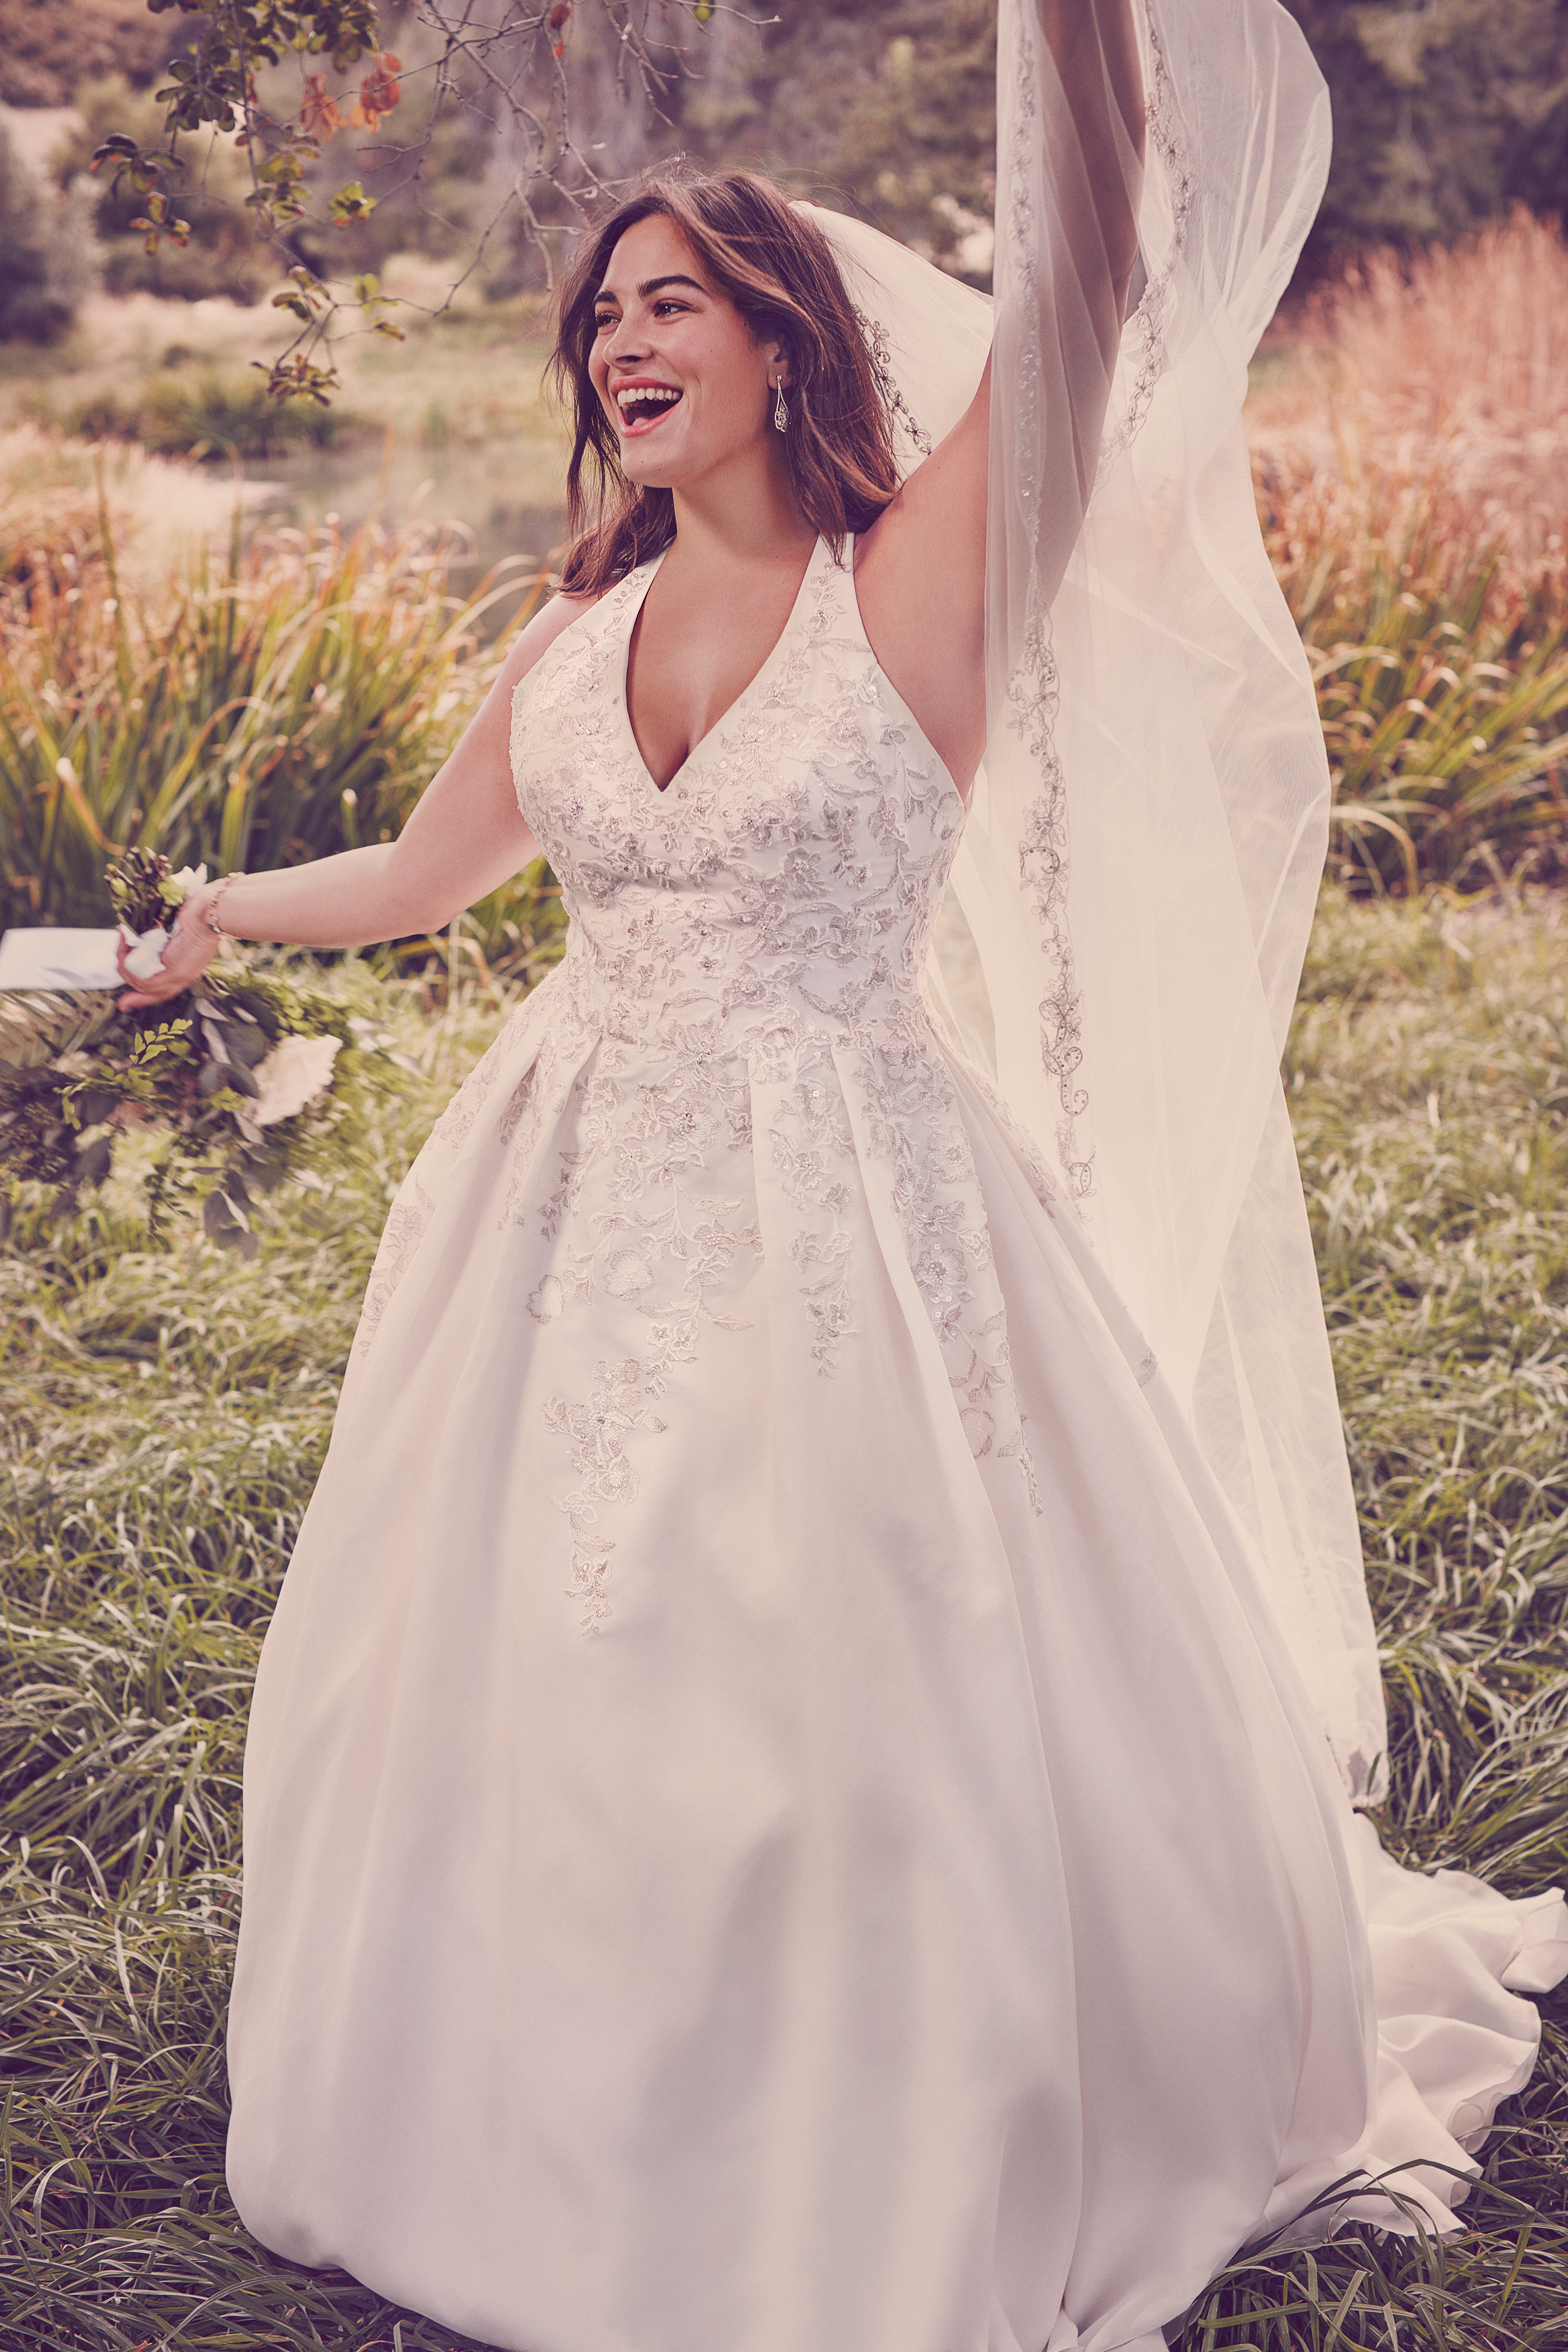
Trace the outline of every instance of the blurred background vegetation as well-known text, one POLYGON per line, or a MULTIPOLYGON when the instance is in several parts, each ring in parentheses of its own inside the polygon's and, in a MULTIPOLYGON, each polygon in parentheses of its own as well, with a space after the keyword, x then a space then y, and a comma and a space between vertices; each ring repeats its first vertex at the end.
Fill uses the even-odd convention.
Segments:
MULTIPOLYGON (((605 11, 568 11, 570 140, 526 56, 508 103, 471 62, 437 73, 440 43, 416 6, 384 5, 382 37, 401 60, 401 102, 374 139, 329 127, 315 174, 323 189, 361 174, 374 208, 334 240, 305 220, 289 233, 300 259, 323 272, 369 271, 398 303, 405 341, 349 336, 332 404, 268 398, 278 259, 253 237, 247 168, 229 136, 187 139, 183 247, 134 226, 143 199, 88 170, 110 130, 153 142, 162 120, 155 93, 200 19, 132 0, 0 0, 0 921, 100 920, 105 859, 129 842, 208 863, 296 861, 395 831, 493 676, 508 630, 534 607, 562 536, 562 422, 542 394, 550 269, 566 250, 591 171, 612 183, 666 155, 756 166, 867 217, 982 287, 989 281, 994 135, 994 0, 782 0, 772 13, 654 7, 655 79, 628 78, 605 11), (526 143, 549 132, 553 189, 526 143)), ((1568 719, 1568 0, 1428 0, 1421 6, 1289 0, 1331 82, 1337 135, 1329 192, 1295 286, 1254 365, 1247 419, 1261 520, 1314 672, 1337 793, 1331 871, 1357 895, 1563 880, 1568 719)), ((539 877, 469 921, 474 952, 530 969, 558 929, 539 877)), ((300 98, 286 64, 262 72, 262 99, 286 114, 300 98)), ((502 24, 511 0, 475 0, 475 24, 502 24)))
MULTIPOLYGON (((91 920, 108 843, 134 837, 184 857, 302 858, 397 824, 492 673, 497 636, 522 609, 561 533, 561 425, 539 390, 548 336, 547 273, 571 235, 573 155, 529 227, 506 192, 520 172, 520 118, 471 74, 437 107, 437 38, 414 7, 383 9, 384 37, 401 58, 403 100, 374 142, 329 136, 318 169, 323 187, 361 173, 375 207, 337 243, 301 222, 293 242, 312 267, 372 271, 400 302, 405 341, 350 337, 333 404, 268 400, 259 366, 277 347, 276 258, 253 239, 247 168, 230 138, 186 141, 189 243, 147 250, 135 196, 87 171, 110 129, 152 142, 162 118, 153 94, 195 20, 125 0, 0 0, 0 913, 7 919, 91 920), (383 706, 362 684, 388 650, 375 600, 419 583, 402 611, 431 691, 383 706), (176 795, 126 780, 177 771, 176 795)), ((1568 0, 1431 0, 1422 8, 1290 0, 1333 89, 1337 142, 1328 196, 1296 287, 1255 365, 1248 419, 1264 528, 1314 667, 1337 786, 1334 870, 1360 892, 1563 877, 1568 677, 1563 543, 1568 364, 1568 0)), ((658 86, 625 86, 606 16, 579 8, 568 30, 576 150, 611 180, 666 154, 757 165, 870 219, 982 286, 989 281, 994 121, 993 0, 783 0, 770 18, 665 9, 658 86)))
MULTIPOLYGON (((704 162, 755 164, 838 201, 982 284, 987 279, 994 143, 993 0, 781 0, 768 11, 694 13, 668 6, 657 29, 667 72, 658 96, 618 89, 616 43, 599 12, 579 8, 569 37, 575 139, 609 179, 678 152, 704 162)), ((1286 0, 1314 48, 1333 94, 1337 144, 1327 199, 1306 253, 1308 278, 1375 242, 1452 239, 1521 205, 1559 220, 1568 198, 1568 10, 1560 0, 1426 0, 1424 6, 1363 0, 1286 0)), ((462 77, 426 150, 437 41, 413 6, 383 6, 384 39, 404 61, 404 101, 363 175, 377 208, 341 249, 348 267, 376 268, 394 252, 466 257, 515 176, 523 132, 477 72, 462 77)), ((55 185, 68 189, 106 130, 121 129, 149 142, 159 116, 151 94, 190 32, 178 8, 154 17, 133 0, 0 0, 0 103, 17 114, 55 116, 61 132, 38 158, 55 185)), ((107 287, 254 300, 275 271, 252 250, 243 203, 248 183, 231 143, 215 142, 186 191, 192 245, 148 256, 129 224, 139 200, 98 190, 93 211, 107 287)), ((542 257, 514 208, 486 244, 479 277, 491 298, 542 284, 542 257)), ((350 151, 343 137, 327 143, 319 175, 330 181, 350 151)), ((298 243, 306 257, 326 258, 307 229, 298 243)), ((505 0, 489 0, 479 16, 497 19, 505 0)))

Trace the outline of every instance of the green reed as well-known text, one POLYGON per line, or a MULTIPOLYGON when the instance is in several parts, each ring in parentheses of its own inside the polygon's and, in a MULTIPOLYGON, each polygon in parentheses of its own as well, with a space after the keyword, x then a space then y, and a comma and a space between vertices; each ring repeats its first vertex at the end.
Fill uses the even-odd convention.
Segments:
MULTIPOLYGON (((1413 892, 1430 880, 1477 887, 1505 877, 1560 880, 1568 867, 1568 614, 1487 616, 1489 568, 1484 563, 1462 593, 1396 587, 1404 567, 1380 564, 1357 617, 1358 636, 1307 636, 1334 786, 1331 869, 1352 890, 1413 892)), ((1344 618, 1343 612, 1309 615, 1308 629, 1344 618)))
POLYGON ((226 552, 203 545, 184 569, 153 579, 121 563, 106 508, 94 529, 35 547, 25 538, 10 543, 0 607, 0 910, 4 920, 98 924, 109 919, 101 877, 109 856, 132 844, 163 853, 176 866, 267 868, 394 836, 494 677, 506 646, 481 642, 480 622, 504 598, 523 619, 545 593, 545 576, 513 565, 462 602, 447 593, 447 568, 462 544, 451 532, 421 527, 390 534, 370 526, 349 538, 274 531, 243 547, 237 523, 226 552))

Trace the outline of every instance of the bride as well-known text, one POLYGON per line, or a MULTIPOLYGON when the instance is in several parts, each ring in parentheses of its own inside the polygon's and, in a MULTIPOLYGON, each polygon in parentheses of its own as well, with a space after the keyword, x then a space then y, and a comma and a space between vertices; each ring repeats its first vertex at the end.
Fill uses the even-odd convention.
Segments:
POLYGON ((195 892, 142 1003, 185 990, 226 936, 336 946, 431 929, 542 852, 571 910, 566 957, 495 1040, 407 1172, 376 1258, 329 1455, 264 1652, 246 1759, 246 1901, 230 2024, 230 2183, 256 2236, 514 2352, 1148 2352, 1215 2270, 1259 2231, 1361 2216, 1451 2221, 1475 2142, 1533 2061, 1536 1990, 1568 1966, 1562 1905, 1394 1870, 1351 1802, 1379 1794, 1384 1729, 1348 1482, 1277 1064, 1323 850, 1327 781, 1305 666, 1260 549, 1237 419, 1246 368, 1321 191, 1327 117, 1305 44, 1274 0, 1002 0, 996 308, 868 231, 741 174, 654 180, 584 242, 563 291, 558 369, 575 414, 567 575, 396 843, 195 892), (985 972, 973 1052, 950 1037, 928 953, 951 877, 985 972))

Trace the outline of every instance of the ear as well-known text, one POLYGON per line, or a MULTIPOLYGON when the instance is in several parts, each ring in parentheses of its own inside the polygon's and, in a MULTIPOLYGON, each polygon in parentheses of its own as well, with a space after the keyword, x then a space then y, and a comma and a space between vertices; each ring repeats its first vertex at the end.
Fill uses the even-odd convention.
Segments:
POLYGON ((784 341, 777 337, 762 340, 758 347, 768 369, 770 382, 780 382, 787 388, 793 380, 788 347, 784 341))

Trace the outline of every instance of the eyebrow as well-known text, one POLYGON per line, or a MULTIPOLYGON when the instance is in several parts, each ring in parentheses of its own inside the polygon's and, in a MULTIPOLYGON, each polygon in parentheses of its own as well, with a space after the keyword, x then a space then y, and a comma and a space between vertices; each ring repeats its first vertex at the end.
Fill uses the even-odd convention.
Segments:
MULTIPOLYGON (((685 285, 705 293, 709 290, 700 281, 685 274, 671 273, 642 281, 637 289, 639 296, 646 299, 662 288, 672 285, 685 285)), ((595 297, 595 302, 618 299, 614 293, 602 287, 595 297)))

